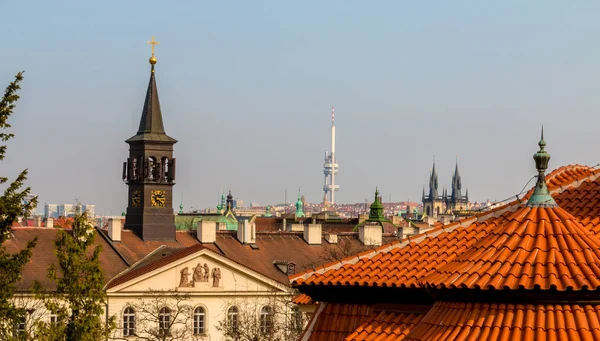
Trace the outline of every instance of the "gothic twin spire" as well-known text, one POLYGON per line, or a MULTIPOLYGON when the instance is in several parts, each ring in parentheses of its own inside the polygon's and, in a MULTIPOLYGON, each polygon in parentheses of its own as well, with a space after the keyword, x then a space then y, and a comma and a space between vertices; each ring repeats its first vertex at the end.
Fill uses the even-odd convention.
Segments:
MULTIPOLYGON (((423 199, 432 200, 438 200, 447 198, 447 191, 444 187, 441 198, 438 193, 438 175, 435 166, 435 159, 433 162, 432 170, 430 174, 429 185, 429 189, 428 196, 425 195, 425 190, 423 187, 423 199)), ((462 193, 462 182, 460 174, 458 168, 458 162, 457 160, 454 172, 452 178, 452 182, 451 195, 449 199, 454 200, 468 199, 468 189, 467 191, 467 195, 463 196, 462 193)))

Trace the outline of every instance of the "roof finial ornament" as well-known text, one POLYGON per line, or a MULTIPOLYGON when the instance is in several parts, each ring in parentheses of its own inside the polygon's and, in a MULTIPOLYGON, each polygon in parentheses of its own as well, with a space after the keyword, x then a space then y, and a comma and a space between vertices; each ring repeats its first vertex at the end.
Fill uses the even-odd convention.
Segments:
POLYGON ((535 189, 527 204, 529 206, 541 206, 543 207, 556 206, 556 203, 550 194, 545 179, 545 173, 547 169, 550 158, 550 154, 546 151, 544 149, 546 145, 543 134, 543 126, 542 124, 541 134, 541 138, 538 143, 539 151, 534 154, 533 158, 535 162, 538 173, 538 178, 535 187, 535 189))
POLYGON ((157 45, 161 43, 156 41, 154 36, 152 36, 152 40, 147 42, 147 44, 150 44, 152 48, 152 54, 149 60, 149 62, 152 66, 152 72, 154 72, 154 66, 157 62, 157 60, 155 57, 154 51, 155 49, 155 45, 157 45))

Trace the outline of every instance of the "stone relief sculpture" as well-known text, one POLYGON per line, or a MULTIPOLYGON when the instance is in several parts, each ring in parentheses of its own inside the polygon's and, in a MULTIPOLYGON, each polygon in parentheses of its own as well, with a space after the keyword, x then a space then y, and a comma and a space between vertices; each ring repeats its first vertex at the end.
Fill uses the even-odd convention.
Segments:
POLYGON ((181 270, 180 271, 181 277, 180 275, 180 280, 179 287, 189 287, 193 284, 189 281, 189 276, 188 267, 186 267, 181 270))
POLYGON ((208 266, 207 263, 204 263, 204 280, 202 281, 207 282, 209 281, 210 271, 208 266))
POLYGON ((212 286, 215 287, 219 287, 219 283, 221 278, 221 272, 220 268, 216 267, 212 270, 213 283, 212 286))
POLYGON ((197 282, 203 282, 204 278, 203 269, 202 265, 199 262, 194 269, 193 278, 194 283, 197 282))

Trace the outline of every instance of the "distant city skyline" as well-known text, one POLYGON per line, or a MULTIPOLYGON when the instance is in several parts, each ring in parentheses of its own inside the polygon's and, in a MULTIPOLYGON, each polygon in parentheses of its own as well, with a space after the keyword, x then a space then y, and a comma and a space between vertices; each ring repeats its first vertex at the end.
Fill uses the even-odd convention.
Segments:
POLYGON ((150 49, 146 43, 154 35, 158 41, 156 74, 166 132, 180 141, 174 147, 179 171, 174 190, 175 211, 183 192, 184 206, 212 207, 227 189, 247 202, 270 203, 283 202, 286 188, 291 202, 299 186, 309 203, 323 200, 323 155, 329 144, 331 105, 335 105, 337 134, 336 157, 341 170, 336 177, 336 203, 355 203, 370 200, 377 185, 384 199, 419 201, 435 154, 440 187, 449 187, 457 155, 462 179, 472 201, 500 200, 517 193, 535 172, 531 158, 536 149, 540 125, 544 123, 551 170, 566 164, 597 164, 600 155, 577 146, 597 144, 600 82, 600 47, 594 43, 600 31, 600 3, 521 2, 479 3, 460 1, 449 3, 349 2, 176 2, 52 2, 2 2, 3 66, 0 71, 0 86, 5 87, 18 71, 26 70, 16 111, 9 121, 17 138, 9 142, 4 175, 13 179, 22 168, 30 169, 28 184, 39 197, 38 213, 43 211, 43 203, 72 203, 74 198, 96 204, 96 214, 119 214, 126 209, 127 188, 121 179, 121 164, 128 151, 125 140, 136 133, 148 80, 150 49))

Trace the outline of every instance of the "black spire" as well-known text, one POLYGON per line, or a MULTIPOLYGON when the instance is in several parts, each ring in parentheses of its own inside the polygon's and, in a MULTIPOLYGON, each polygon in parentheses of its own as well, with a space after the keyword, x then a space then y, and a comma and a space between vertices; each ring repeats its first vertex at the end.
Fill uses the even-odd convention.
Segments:
POLYGON ((433 167, 430 175, 429 188, 429 199, 431 200, 438 199, 438 176, 435 167, 435 160, 433 163, 433 167))
POLYGON ((227 207, 228 209, 232 209, 233 207, 233 197, 231 193, 231 190, 229 190, 229 194, 227 196, 227 207))
POLYGON ((463 198, 461 193, 462 185, 461 177, 459 173, 458 166, 458 160, 456 163, 455 169, 452 180, 452 187, 451 198, 454 200, 463 198))
POLYGON ((151 73, 149 83, 143 108, 140 123, 137 134, 125 142, 142 141, 148 141, 169 142, 174 143, 178 141, 166 135, 164 128, 158 93, 155 77, 154 64, 151 65, 151 73))

